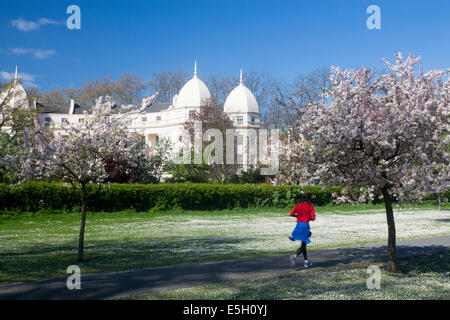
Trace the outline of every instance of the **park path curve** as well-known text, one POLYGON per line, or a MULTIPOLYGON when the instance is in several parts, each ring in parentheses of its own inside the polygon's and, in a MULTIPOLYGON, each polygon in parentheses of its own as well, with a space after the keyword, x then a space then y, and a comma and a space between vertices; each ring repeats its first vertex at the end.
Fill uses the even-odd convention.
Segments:
MULTIPOLYGON (((103 274, 81 275, 81 290, 68 290, 66 284, 67 278, 56 279, 0 285, 0 300, 47 300, 108 299, 146 294, 152 291, 191 287, 229 280, 237 280, 260 276, 281 274, 295 270, 302 269, 302 264, 293 268, 289 265, 289 256, 281 256, 234 260, 154 268, 103 274)), ((336 249, 309 251, 309 258, 313 263, 313 267, 323 267, 360 262, 386 261, 386 245, 379 243, 336 249)), ((450 249, 450 235, 425 238, 397 241, 397 256, 402 258, 432 254, 446 251, 450 249)))

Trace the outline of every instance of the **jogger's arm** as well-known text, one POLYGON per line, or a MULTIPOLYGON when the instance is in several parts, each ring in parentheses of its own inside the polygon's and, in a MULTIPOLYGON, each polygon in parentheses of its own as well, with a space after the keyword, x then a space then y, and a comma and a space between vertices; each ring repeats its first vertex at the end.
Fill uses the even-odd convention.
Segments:
POLYGON ((291 210, 290 215, 290 216, 295 217, 297 217, 296 206, 293 206, 295 207, 291 210))

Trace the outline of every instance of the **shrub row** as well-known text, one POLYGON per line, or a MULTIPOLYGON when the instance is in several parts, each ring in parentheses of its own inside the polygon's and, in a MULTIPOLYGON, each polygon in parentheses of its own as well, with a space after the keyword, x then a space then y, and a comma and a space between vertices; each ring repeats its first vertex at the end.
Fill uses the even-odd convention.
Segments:
MULTIPOLYGON (((303 192, 311 193, 314 204, 319 205, 324 205, 332 201, 332 193, 341 191, 339 187, 323 189, 319 186, 302 187, 296 186, 274 186, 266 184, 228 184, 224 185, 210 184, 186 183, 182 184, 167 184, 151 185, 129 184, 111 184, 107 186, 88 185, 88 211, 118 211, 128 209, 134 209, 140 211, 176 209, 208 210, 271 206, 283 207, 293 204, 298 196, 303 192)), ((19 210, 33 212, 45 209, 65 209, 70 210, 74 207, 79 207, 81 196, 79 189, 68 187, 58 183, 31 182, 20 186, 16 185, 11 186, 0 184, 0 210, 19 210)))
MULTIPOLYGON (((302 192, 311 194, 313 203, 317 205, 325 205, 332 202, 332 193, 341 191, 341 187, 323 188, 319 186, 310 186, 304 187, 288 185, 276 186, 265 184, 228 184, 224 185, 195 183, 186 183, 182 184, 161 184, 157 185, 123 184, 111 184, 107 186, 88 185, 88 211, 118 211, 128 209, 134 209, 139 211, 177 209, 192 210, 208 210, 259 207, 284 207, 293 205, 302 192)), ((15 185, 11 186, 0 184, 0 210, 18 210, 30 212, 49 209, 63 209, 70 210, 80 206, 81 196, 79 189, 68 187, 58 183, 30 182, 23 185, 15 185)), ((382 202, 377 198, 374 202, 382 202)))

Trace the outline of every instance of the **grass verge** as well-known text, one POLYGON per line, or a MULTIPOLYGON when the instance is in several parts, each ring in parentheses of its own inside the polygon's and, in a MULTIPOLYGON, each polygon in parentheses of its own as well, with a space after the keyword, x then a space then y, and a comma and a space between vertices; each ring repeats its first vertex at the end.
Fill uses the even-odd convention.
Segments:
MULTIPOLYGON (((132 211, 88 213, 85 240, 85 262, 78 264, 84 274, 103 273, 187 263, 195 263, 286 254, 294 250, 296 245, 287 239, 295 224, 295 220, 288 216, 289 208, 256 208, 243 210, 201 211, 139 212, 132 211)), ((80 215, 76 212, 42 212, 0 215, 0 283, 65 277, 67 267, 76 263, 80 215)), ((381 205, 333 206, 317 207, 317 220, 311 223, 313 235, 310 250, 316 250, 349 246, 374 242, 385 242, 387 233, 384 210, 381 205)), ((450 234, 450 211, 435 211, 430 203, 395 212, 399 239, 405 239, 450 234)))

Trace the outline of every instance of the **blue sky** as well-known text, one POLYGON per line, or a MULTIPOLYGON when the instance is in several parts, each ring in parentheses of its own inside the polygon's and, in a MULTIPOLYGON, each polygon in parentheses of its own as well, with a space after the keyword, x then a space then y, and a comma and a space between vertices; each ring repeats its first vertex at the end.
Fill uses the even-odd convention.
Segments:
POLYGON ((422 56, 424 70, 450 68, 450 0, 413 1, 397 0, 382 1, 346 0, 339 1, 265 0, 178 0, 151 1, 77 0, 66 1, 2 0, 0 4, 0 77, 5 77, 7 72, 13 72, 17 63, 27 86, 34 84, 43 90, 65 87, 77 87, 83 81, 109 76, 115 79, 121 72, 134 72, 150 80, 152 72, 181 68, 191 71, 197 59, 200 79, 211 74, 238 75, 240 67, 248 71, 270 72, 277 77, 290 79, 301 73, 307 73, 318 67, 336 65, 346 68, 357 68, 361 65, 380 68, 383 56, 393 61, 395 50, 422 56), (65 24, 67 6, 77 4, 81 10, 81 30, 68 30, 65 24), (373 3, 381 8, 381 30, 370 30, 366 27, 367 7, 373 3), (33 29, 24 31, 23 26, 33 29))

